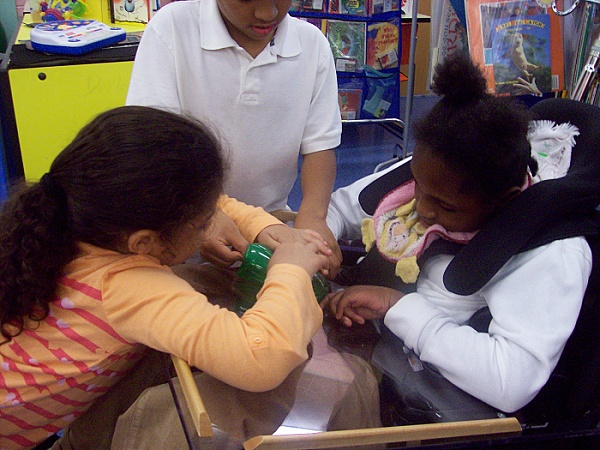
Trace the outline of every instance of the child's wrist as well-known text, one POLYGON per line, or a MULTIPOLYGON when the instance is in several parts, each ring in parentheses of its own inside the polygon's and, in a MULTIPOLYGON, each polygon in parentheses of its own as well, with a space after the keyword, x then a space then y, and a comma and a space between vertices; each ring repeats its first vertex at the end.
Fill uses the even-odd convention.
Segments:
POLYGON ((401 299, 405 294, 397 291, 394 291, 394 292, 391 297, 389 304, 388 310, 394 307, 401 299))

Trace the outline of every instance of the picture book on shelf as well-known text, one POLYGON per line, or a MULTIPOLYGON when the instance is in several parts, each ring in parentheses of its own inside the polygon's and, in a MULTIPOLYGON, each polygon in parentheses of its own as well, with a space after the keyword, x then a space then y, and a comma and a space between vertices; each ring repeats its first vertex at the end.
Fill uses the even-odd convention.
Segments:
POLYGON ((328 12, 334 14, 344 14, 360 16, 366 16, 368 12, 367 5, 368 0, 329 0, 328 12))
MULTIPOLYGON (((400 4, 401 0, 371 0, 370 4, 370 8, 371 14, 379 14, 388 12, 393 11, 398 11, 400 8, 400 4)), ((403 4, 406 0, 402 0, 403 4)))
POLYGON ((342 72, 354 72, 362 70, 365 60, 366 22, 357 22, 337 20, 328 20, 327 25, 327 35, 336 64, 336 70, 342 72))
POLYGON ((400 28, 401 24, 397 17, 390 21, 370 23, 367 28, 366 43, 366 64, 378 70, 383 69, 395 68, 399 66, 398 48, 400 28))
POLYGON ((441 0, 432 5, 432 33, 431 37, 432 49, 432 59, 429 78, 430 82, 434 72, 432 69, 443 62, 448 57, 457 54, 462 54, 468 56, 469 52, 468 47, 467 31, 465 26, 460 20, 450 0, 441 0), (434 15, 437 21, 434 23, 434 15))
POLYGON ((369 66, 365 66, 366 84, 364 99, 361 112, 361 118, 372 118, 381 119, 386 117, 389 113, 394 117, 398 117, 399 111, 399 78, 398 73, 384 73, 372 68, 369 66))
POLYGON ((338 91, 338 99, 342 120, 353 120, 360 119, 360 112, 362 100, 362 89, 354 89, 340 88, 338 91))
POLYGON ((292 5, 291 3, 290 11, 312 11, 323 12, 325 5, 325 0, 292 0, 292 5))
POLYGON ((487 80, 490 91, 498 95, 540 94, 564 89, 564 64, 562 34, 560 18, 548 8, 540 6, 534 1, 523 0, 514 1, 465 0, 469 49, 473 61, 481 67, 487 80))

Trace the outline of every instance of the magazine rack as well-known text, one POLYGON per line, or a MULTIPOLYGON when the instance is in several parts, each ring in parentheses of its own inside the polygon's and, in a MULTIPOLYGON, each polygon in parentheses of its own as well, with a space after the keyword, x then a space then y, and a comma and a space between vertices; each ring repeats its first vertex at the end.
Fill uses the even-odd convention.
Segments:
POLYGON ((400 70, 402 46, 402 12, 399 0, 391 2, 358 0, 294 0, 289 14, 312 23, 321 29, 329 40, 335 60, 338 79, 340 108, 343 120, 400 118, 400 70))

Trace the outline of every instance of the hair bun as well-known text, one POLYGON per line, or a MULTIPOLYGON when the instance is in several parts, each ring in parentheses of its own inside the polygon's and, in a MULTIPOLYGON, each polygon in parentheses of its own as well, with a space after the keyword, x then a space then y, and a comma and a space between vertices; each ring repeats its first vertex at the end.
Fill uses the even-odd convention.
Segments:
POLYGON ((481 72, 468 57, 460 55, 456 55, 446 59, 444 63, 437 66, 433 79, 432 90, 437 94, 444 97, 447 101, 454 103, 461 104, 476 101, 488 95, 487 90, 487 83, 485 78, 481 72))

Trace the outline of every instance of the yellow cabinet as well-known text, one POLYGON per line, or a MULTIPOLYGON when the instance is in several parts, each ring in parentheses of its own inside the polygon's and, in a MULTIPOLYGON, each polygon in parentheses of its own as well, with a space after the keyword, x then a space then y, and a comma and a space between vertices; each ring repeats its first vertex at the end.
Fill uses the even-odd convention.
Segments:
POLYGON ((75 136, 83 126, 99 113, 115 107, 124 105, 133 65, 131 61, 14 69, 8 71, 22 160, 26 180, 38 180, 48 170, 53 159, 75 136))

